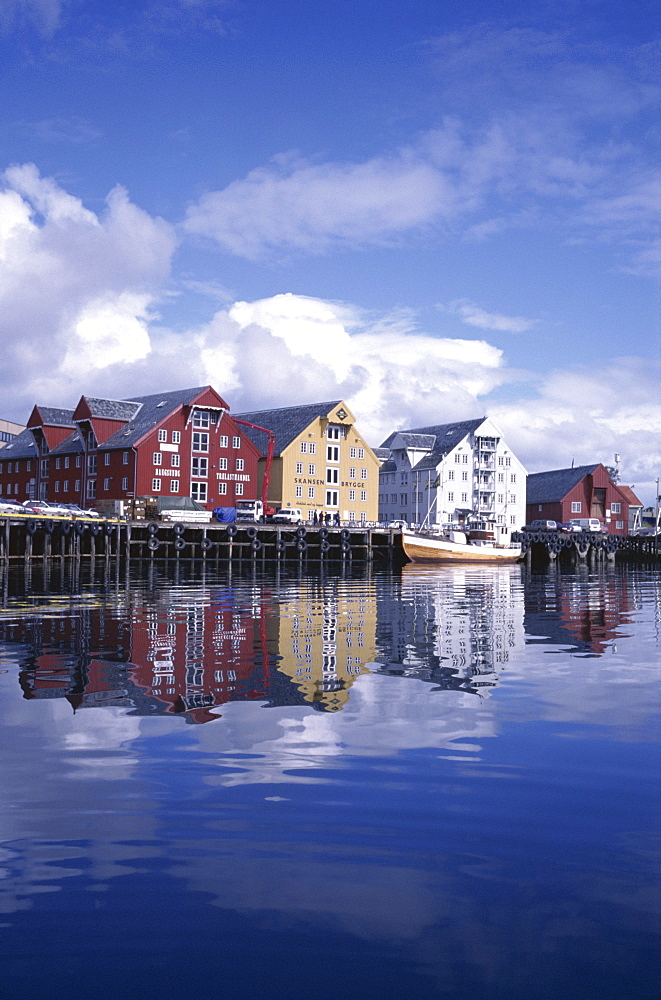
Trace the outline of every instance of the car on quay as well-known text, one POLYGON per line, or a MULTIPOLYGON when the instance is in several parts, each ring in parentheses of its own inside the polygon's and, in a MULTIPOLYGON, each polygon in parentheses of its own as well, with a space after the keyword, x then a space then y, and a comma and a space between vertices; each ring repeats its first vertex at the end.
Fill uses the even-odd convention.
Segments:
POLYGON ((529 524, 523 526, 522 531, 529 532, 552 531, 558 531, 558 523, 554 520, 544 520, 540 519, 538 520, 534 520, 529 524))
POLYGON ((52 504, 48 502, 40 500, 32 500, 23 502, 22 506, 25 511, 29 513, 36 513, 48 517, 60 517, 64 516, 71 517, 71 512, 63 505, 52 504))
POLYGON ((272 518, 272 523, 284 523, 301 525, 302 521, 302 513, 301 509, 289 507, 282 507, 276 511, 272 518))
POLYGON ((82 508, 77 504, 68 503, 60 505, 70 513, 70 516, 76 517, 101 518, 102 516, 99 512, 93 509, 88 509, 82 508))

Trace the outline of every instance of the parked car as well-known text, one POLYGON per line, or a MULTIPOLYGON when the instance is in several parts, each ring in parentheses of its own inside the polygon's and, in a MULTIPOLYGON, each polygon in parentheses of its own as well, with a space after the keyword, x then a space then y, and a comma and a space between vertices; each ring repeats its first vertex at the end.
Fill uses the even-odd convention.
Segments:
POLYGON ((402 519, 396 519, 388 523, 388 527, 395 528, 406 529, 408 526, 406 521, 402 519))
POLYGON ((524 525, 522 530, 528 532, 551 531, 558 531, 558 525, 556 521, 552 520, 534 520, 528 525, 524 525))
POLYGON ((572 525, 577 525, 579 530, 593 532, 601 532, 601 523, 598 518, 576 518, 570 520, 568 523, 572 525))
POLYGON ((52 504, 41 500, 24 501, 23 508, 28 511, 37 513, 43 516, 71 516, 71 512, 63 505, 52 504))
POLYGON ((74 517, 84 517, 99 518, 103 516, 97 511, 93 509, 88 509, 82 508, 77 504, 67 503, 60 505, 64 508, 74 517))
POLYGON ((273 523, 278 523, 301 524, 302 520, 302 513, 301 509, 288 507, 284 507, 277 510, 272 519, 273 523))

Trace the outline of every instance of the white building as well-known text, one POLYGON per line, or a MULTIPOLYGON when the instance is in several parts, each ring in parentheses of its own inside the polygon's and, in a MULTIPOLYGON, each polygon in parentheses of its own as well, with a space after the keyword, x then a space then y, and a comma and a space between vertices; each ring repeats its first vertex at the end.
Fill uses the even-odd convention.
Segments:
POLYGON ((511 531, 520 529, 525 522, 526 504, 526 470, 508 447, 499 430, 488 417, 463 422, 398 431, 391 434, 375 452, 382 462, 379 481, 379 520, 385 522, 402 519, 413 525, 434 525, 463 523, 472 516, 498 524, 502 541, 506 540, 511 531))

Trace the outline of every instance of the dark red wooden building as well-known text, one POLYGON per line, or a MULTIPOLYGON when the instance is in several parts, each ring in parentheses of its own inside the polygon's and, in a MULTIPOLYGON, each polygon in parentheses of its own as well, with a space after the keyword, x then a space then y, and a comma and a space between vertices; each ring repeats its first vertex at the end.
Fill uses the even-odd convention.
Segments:
POLYGON ((139 496, 190 496, 207 507, 234 506, 237 498, 256 499, 258 449, 229 413, 229 406, 210 385, 120 400, 83 396, 74 411, 35 406, 25 431, 3 450, 0 459, 0 496, 23 500, 31 498, 93 506, 102 500, 121 500, 139 496))
POLYGON ((614 535, 628 535, 630 495, 610 479, 608 472, 603 464, 587 466, 530 474, 527 478, 527 494, 526 517, 527 523, 541 519, 550 519, 564 523, 571 519, 584 518, 596 518, 614 535))

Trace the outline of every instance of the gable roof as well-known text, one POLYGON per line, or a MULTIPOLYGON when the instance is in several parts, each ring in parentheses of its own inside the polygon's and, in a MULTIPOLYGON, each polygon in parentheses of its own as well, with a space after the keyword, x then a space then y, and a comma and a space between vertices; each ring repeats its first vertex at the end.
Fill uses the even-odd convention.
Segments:
POLYGON ((132 446, 176 409, 182 406, 191 404, 208 386, 197 387, 131 398, 123 404, 140 404, 131 419, 102 444, 104 449, 121 448, 127 448, 132 446))
MULTIPOLYGON (((139 402, 83 396, 80 401, 74 415, 85 409, 89 410, 90 418, 110 419, 128 421, 136 414, 140 407, 139 402)), ((87 416, 82 416, 82 411, 76 419, 88 419, 87 416)))
POLYGON ((617 484, 617 488, 630 506, 643 506, 642 501, 639 500, 633 491, 631 487, 619 484, 617 484))
POLYGON ((429 450, 428 454, 422 457, 414 467, 418 469, 435 468, 447 454, 453 450, 466 437, 476 431, 487 417, 481 417, 475 419, 453 423, 395 431, 382 443, 381 448, 392 448, 392 444, 397 436, 401 438, 407 447, 416 450, 429 450))
MULTIPOLYGON (((330 401, 275 409, 236 414, 231 415, 236 419, 245 420, 272 430, 275 435, 275 455, 280 455, 315 419, 327 417, 331 410, 341 404, 342 400, 330 401)), ((268 437, 262 432, 245 426, 245 433, 259 449, 261 454, 266 454, 268 437)))
POLYGON ((12 460, 22 458, 36 458, 38 453, 33 434, 28 428, 16 436, 0 450, 0 462, 6 460, 12 460))
POLYGON ((576 467, 567 469, 555 470, 528 475, 527 480, 526 500, 528 504, 560 501, 587 475, 592 474, 598 466, 599 462, 589 466, 576 467))
POLYGON ((28 427, 49 426, 55 426, 74 427, 72 419, 74 411, 70 409, 44 406, 38 404, 35 405, 28 421, 28 427))

